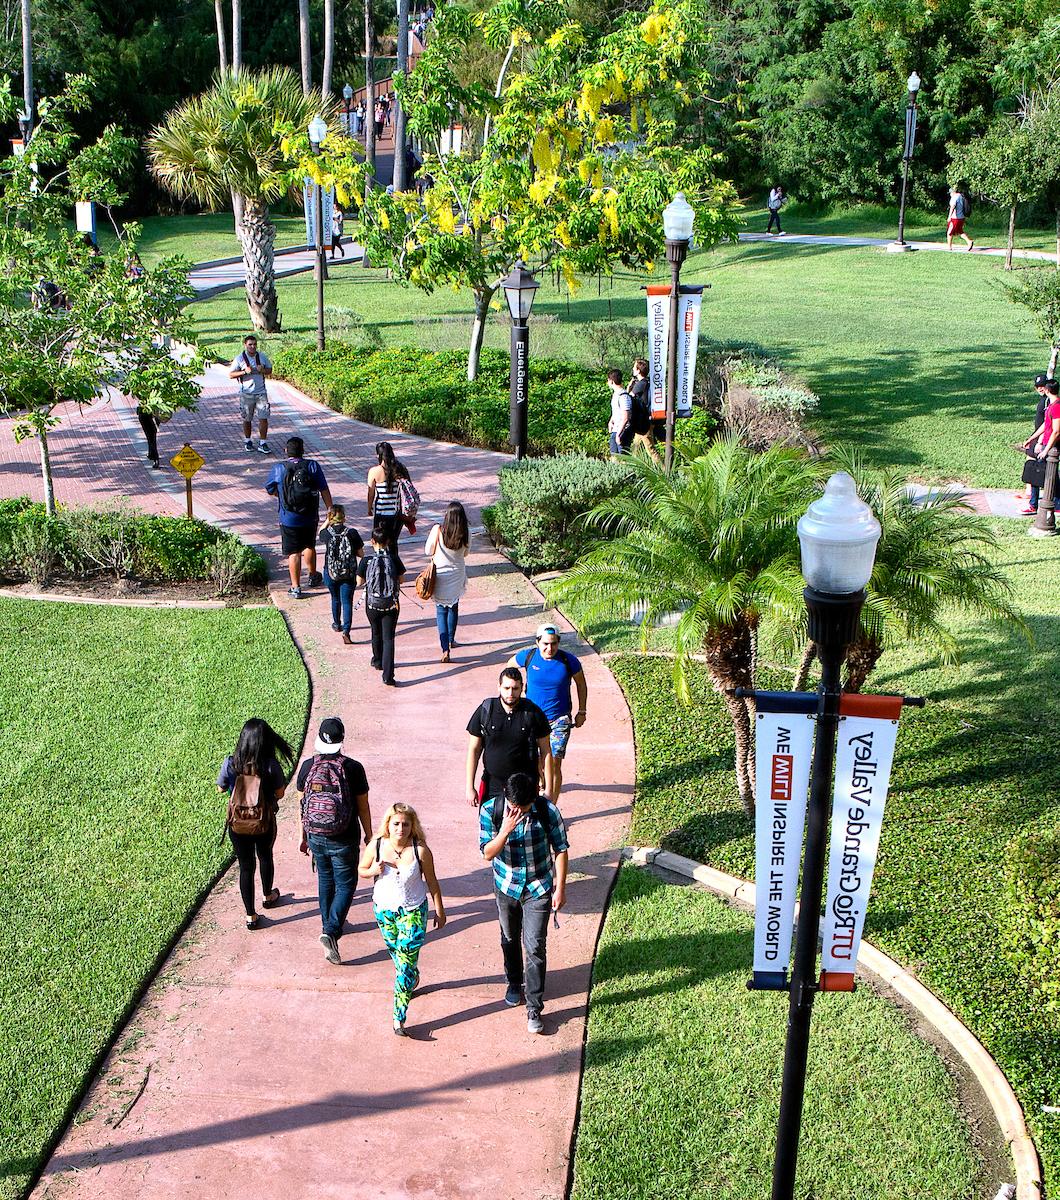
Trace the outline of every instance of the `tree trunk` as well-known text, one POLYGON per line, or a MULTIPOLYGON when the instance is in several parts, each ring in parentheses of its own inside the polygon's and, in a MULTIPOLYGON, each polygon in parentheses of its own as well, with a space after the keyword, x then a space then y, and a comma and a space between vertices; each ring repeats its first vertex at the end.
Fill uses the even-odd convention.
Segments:
POLYGON ((48 440, 47 429, 42 426, 39 430, 37 435, 39 440, 42 476, 46 511, 48 516, 55 516, 55 506, 54 487, 48 440))
POLYGON ((227 47, 225 18, 223 8, 223 0, 214 0, 215 18, 218 46, 219 62, 222 74, 228 71, 227 47))
POLYGON ((746 619, 740 619, 737 623, 712 630, 704 645, 705 661, 715 686, 724 698, 732 720, 735 739, 735 765, 738 794, 746 813, 753 814, 755 808, 753 761, 753 704, 732 695, 731 691, 738 688, 753 689, 753 629, 746 619))
POLYGON ((274 247, 275 229, 266 206, 257 201, 247 199, 240 231, 245 271, 245 289, 253 327, 258 331, 272 333, 280 331, 280 318, 275 281, 274 247))
POLYGON ((308 96, 312 88, 311 54, 309 8, 309 0, 298 0, 300 58, 303 93, 308 96))
POLYGON ((488 316, 490 303, 496 291, 496 287, 486 285, 475 289, 475 314, 472 327, 467 370, 467 380, 472 383, 477 377, 486 323, 488 316))
POLYGON ((24 110, 31 123, 31 128, 36 122, 36 112, 34 100, 32 28, 31 0, 22 0, 21 10, 24 110))
POLYGON ((745 701, 725 694, 724 699, 732 720, 735 739, 735 763, 737 787, 740 800, 746 814, 752 817, 755 811, 754 788, 753 780, 748 771, 748 765, 752 758, 751 724, 745 701))
POLYGON ((811 641, 807 641, 799 664, 794 673, 792 687, 793 691, 804 691, 809 677, 809 673, 816 656, 816 644, 811 641))
POLYGON ((322 74, 322 90, 325 97, 330 97, 332 93, 332 81, 334 53, 335 0, 324 0, 324 27, 323 34, 324 40, 322 74))
POLYGON ((880 658, 883 652, 883 645, 877 638, 867 637, 864 633, 859 633, 857 640, 850 646, 846 661, 847 676, 844 685, 845 692, 860 693, 880 658))
MULTIPOLYGON (((407 167, 406 117, 400 98, 396 98, 395 110, 393 116, 394 144, 394 159, 392 181, 395 192, 401 192, 408 188, 407 167)), ((395 72, 407 76, 408 68, 409 6, 408 0, 397 0, 397 59, 395 65, 395 72)))
POLYGON ((366 113, 365 136, 366 160, 370 168, 369 187, 374 180, 376 164, 375 109, 376 98, 374 72, 374 21, 371 0, 364 0, 364 34, 365 44, 364 53, 365 61, 366 113))
POLYGON ((1060 356, 1060 344, 1053 344, 1050 355, 1047 371, 1047 377, 1051 379, 1055 378, 1055 374, 1058 360, 1060 356))
POLYGON ((1012 266, 1014 246, 1014 233, 1017 209, 1016 205, 1012 205, 1010 209, 1006 254, 1004 268, 1006 270, 1011 270, 1012 266))
POLYGON ((242 33, 241 0, 232 0, 232 54, 231 65, 233 75, 238 75, 243 68, 242 51, 242 33))

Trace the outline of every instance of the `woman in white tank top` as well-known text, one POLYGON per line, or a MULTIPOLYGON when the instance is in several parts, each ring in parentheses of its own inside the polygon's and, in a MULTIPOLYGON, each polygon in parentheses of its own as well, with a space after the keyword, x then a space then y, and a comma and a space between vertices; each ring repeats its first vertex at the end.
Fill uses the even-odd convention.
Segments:
POLYGON ((469 529, 466 513, 460 501, 450 501, 440 524, 433 527, 425 544, 425 551, 435 567, 436 581, 433 596, 436 606, 436 620, 443 662, 450 662, 450 650, 454 645, 459 616, 459 601, 466 587, 466 559, 469 548, 469 529))
POLYGON ((446 921, 444 904, 434 866, 433 856, 426 843, 423 829, 414 808, 397 802, 388 808, 374 838, 365 850, 359 866, 360 877, 374 879, 373 905, 377 922, 395 967, 393 1026, 395 1035, 406 1036, 405 1023, 409 1001, 419 979, 418 959, 427 931, 427 896, 429 891, 434 905, 434 928, 442 928, 446 921))

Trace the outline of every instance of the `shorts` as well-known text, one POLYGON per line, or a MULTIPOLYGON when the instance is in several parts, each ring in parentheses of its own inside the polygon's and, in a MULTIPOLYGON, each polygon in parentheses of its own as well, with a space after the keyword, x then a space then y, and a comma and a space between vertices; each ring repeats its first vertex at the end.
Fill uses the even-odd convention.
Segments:
POLYGON ((947 236, 961 235, 963 233, 965 220, 962 218, 950 218, 947 225, 947 236))
POLYGON ((280 524, 282 553, 286 555, 296 554, 315 547, 317 538, 317 526, 290 526, 280 524))
POLYGON ((256 419, 260 421, 268 420, 270 416, 270 404, 267 394, 250 394, 240 393, 240 411, 243 421, 252 422, 256 419))
POLYGON ((571 734, 573 723, 571 715, 567 714, 561 716, 550 722, 550 749, 553 757, 559 759, 564 757, 571 734))

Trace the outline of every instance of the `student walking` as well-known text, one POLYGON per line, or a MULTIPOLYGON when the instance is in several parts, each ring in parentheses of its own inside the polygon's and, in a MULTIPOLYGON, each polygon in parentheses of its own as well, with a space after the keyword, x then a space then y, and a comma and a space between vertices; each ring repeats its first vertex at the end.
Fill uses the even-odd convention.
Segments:
POLYGON ((775 222, 777 235, 784 235, 780 220, 780 212, 787 198, 782 186, 776 184, 770 191, 767 201, 767 208, 769 215, 766 233, 771 233, 775 222))
POLYGON ((339 256, 344 258, 345 254, 342 245, 342 240, 344 224, 344 215, 341 209, 337 207, 333 210, 332 219, 332 243, 330 257, 334 259, 337 251, 339 256))
POLYGON ((466 725, 469 739, 466 767, 466 797, 470 804, 477 805, 484 800, 501 794, 510 775, 522 773, 538 779, 549 753, 550 724, 541 709, 523 696, 523 676, 518 668, 506 666, 499 675, 499 696, 489 697, 478 706, 466 725), (480 760, 484 764, 481 786, 476 789, 476 776, 480 760))
POLYGON ((456 643, 455 638, 459 617, 459 601, 466 587, 466 560, 469 550, 469 529, 465 509, 459 501, 450 501, 440 524, 434 525, 426 541, 424 550, 435 569, 435 584, 432 597, 436 606, 436 620, 443 664, 450 662, 450 651, 456 643))
POLYGON ((254 419, 258 420, 259 442, 257 448, 263 455, 271 452, 267 439, 270 405, 265 380, 272 374, 272 364, 268 357, 259 351, 256 336, 250 335, 244 338, 243 350, 232 362, 230 368, 230 378, 238 381, 240 386, 240 409, 246 453, 255 450, 252 437, 254 419))
POLYGON ((316 754, 302 763, 296 783, 300 798, 302 825, 300 852, 312 855, 318 883, 318 899, 322 928, 319 940, 323 946, 325 960, 334 965, 340 964, 339 942, 356 888, 358 876, 359 824, 366 845, 371 838, 371 817, 367 781, 363 765, 342 753, 345 731, 342 719, 331 717, 322 721, 314 747, 316 754))
POLYGON ((569 843, 560 810, 537 791, 534 778, 520 772, 508 778, 503 796, 490 799, 480 808, 480 850, 485 860, 492 864, 507 990, 503 1001, 510 1007, 518 1007, 525 997, 528 1033, 543 1034, 542 1018, 547 965, 548 922, 565 906, 569 843))
POLYGON ((665 441, 665 422, 657 422, 653 420, 649 378, 649 363, 645 358, 634 359, 632 375, 627 390, 631 399, 630 421, 633 432, 631 446, 641 445, 657 464, 660 460, 656 448, 658 434, 657 425, 662 424, 662 436, 665 441))
POLYGON ((273 849, 277 833, 276 812, 285 791, 288 776, 279 760, 283 759, 289 772, 297 758, 290 745, 263 719, 251 718, 243 726, 233 754, 224 759, 217 780, 218 791, 229 793, 229 802, 225 826, 239 865, 239 891, 245 909, 247 930, 256 930, 260 922, 254 899, 256 864, 260 869, 263 908, 271 908, 279 902, 280 892, 274 885, 273 849))
POLYGON ((971 205, 969 197, 956 188, 951 188, 950 192, 947 228, 947 247, 952 250, 954 236, 959 236, 966 242, 968 251, 974 249, 974 241, 964 232, 964 225, 971 212, 971 205))
POLYGON ((364 581, 366 611, 371 630, 372 668, 382 672, 382 682, 388 686, 396 686, 394 671, 396 627, 400 611, 400 588, 406 569, 398 554, 387 527, 376 523, 372 533, 372 553, 365 555, 358 564, 357 574, 364 581))
POLYGON ((580 660, 574 655, 560 648, 560 632, 554 624, 546 623, 539 626, 535 635, 535 645, 517 652, 509 662, 508 666, 521 668, 526 674, 526 698, 538 706, 546 716, 550 727, 550 753, 545 762, 545 791, 551 801, 557 804, 562 784, 562 765, 573 728, 581 728, 586 721, 587 686, 580 660), (572 714, 571 682, 577 690, 578 710, 572 714))
POLYGON ((384 441, 376 444, 377 464, 367 472, 367 508, 374 525, 383 524, 388 530, 396 547, 403 521, 401 481, 411 482, 408 470, 395 456, 391 444, 384 441))
POLYGON ((431 895, 434 908, 434 927, 439 930, 446 924, 446 914, 432 854, 427 844, 423 828, 415 809, 405 803, 395 803, 388 808, 374 838, 362 855, 359 873, 364 878, 373 878, 373 909, 379 929, 395 967, 393 1030, 397 1036, 407 1036, 405 1025, 409 1003, 420 977, 418 958, 427 933, 427 894, 431 895))
POLYGON ((308 573, 308 585, 315 588, 323 582, 322 574, 317 572, 316 544, 319 521, 319 499, 323 498, 327 510, 332 509, 332 498, 323 470, 318 462, 304 457, 304 443, 300 437, 290 437, 285 445, 286 461, 272 468, 264 490, 277 498, 282 552, 288 559, 290 581, 289 596, 299 600, 302 596, 300 583, 303 561, 308 573))
POLYGON ((323 580, 330 593, 332 614, 332 630, 341 633, 344 644, 351 644, 350 632, 352 621, 353 602, 357 579, 357 563, 364 553, 364 543, 358 531, 346 525, 345 508, 341 505, 332 505, 320 536, 324 546, 324 561, 323 580))
POLYGON ((610 455, 616 458, 629 451, 634 435, 632 420, 632 399, 624 384, 622 373, 613 367, 607 374, 607 381, 611 391, 611 414, 608 426, 610 455))
POLYGON ((162 422, 151 409, 141 402, 137 402, 136 413, 137 418, 145 437, 147 445, 147 460, 151 468, 155 470, 160 469, 160 462, 157 441, 158 428, 162 422))

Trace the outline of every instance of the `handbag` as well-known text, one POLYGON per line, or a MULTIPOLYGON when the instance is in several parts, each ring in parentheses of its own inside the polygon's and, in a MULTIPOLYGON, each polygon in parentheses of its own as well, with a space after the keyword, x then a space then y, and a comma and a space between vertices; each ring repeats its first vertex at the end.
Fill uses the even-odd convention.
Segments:
POLYGON ((422 600, 428 600, 432 598, 435 592, 437 573, 435 565, 432 561, 417 577, 415 583, 415 593, 422 600))
POLYGON ((1024 464, 1022 475, 1023 482, 1039 488, 1044 488, 1045 484, 1046 460, 1029 454, 1024 464))

